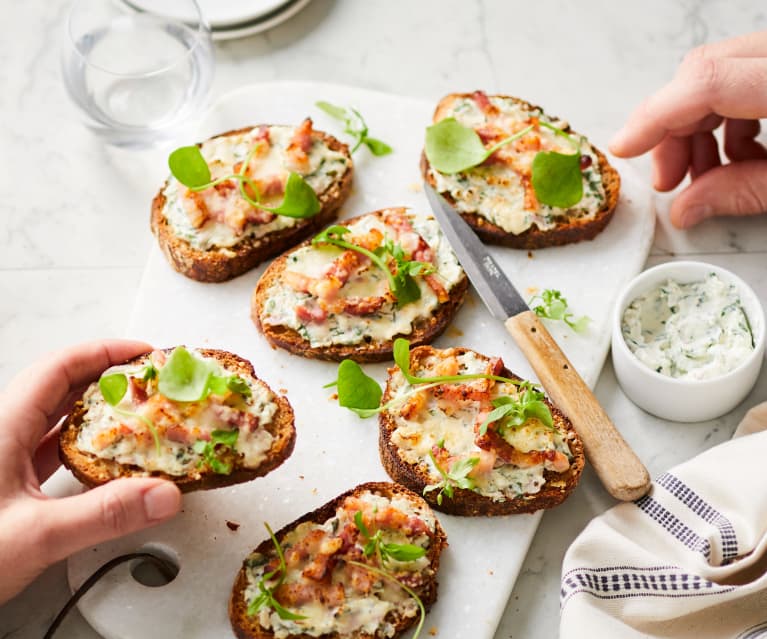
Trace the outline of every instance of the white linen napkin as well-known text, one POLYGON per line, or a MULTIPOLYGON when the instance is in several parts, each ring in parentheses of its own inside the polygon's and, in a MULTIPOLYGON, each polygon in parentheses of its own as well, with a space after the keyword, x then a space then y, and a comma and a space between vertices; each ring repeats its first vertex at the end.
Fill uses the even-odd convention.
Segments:
POLYGON ((628 639, 649 638, 698 639, 748 639, 767 638, 767 402, 748 411, 731 441, 721 444, 676 467, 655 480, 649 494, 635 502, 618 505, 591 521, 569 548, 562 568, 560 639, 628 639))

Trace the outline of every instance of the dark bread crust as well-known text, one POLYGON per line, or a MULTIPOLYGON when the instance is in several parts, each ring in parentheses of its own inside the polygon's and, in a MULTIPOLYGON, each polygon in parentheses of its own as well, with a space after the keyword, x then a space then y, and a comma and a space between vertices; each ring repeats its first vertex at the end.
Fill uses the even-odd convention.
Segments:
MULTIPOLYGON (((347 491, 312 512, 307 513, 285 526, 274 534, 281 545, 286 534, 301 524, 307 522, 323 523, 335 516, 337 508, 347 497, 367 492, 372 492, 390 498, 396 495, 402 495, 413 501, 423 503, 423 499, 402 486, 386 482, 367 482, 347 491)), ((274 633, 261 627, 257 622, 255 614, 252 618, 247 615, 247 605, 244 595, 247 585, 246 568, 244 563, 236 577, 229 603, 229 616, 235 635, 240 639, 274 639, 274 633)), ((435 530, 427 555, 434 577, 417 592, 427 612, 436 600, 438 583, 436 577, 438 571, 441 551, 447 546, 447 536, 436 517, 435 530)), ((417 622, 418 614, 413 618, 403 617, 399 618, 391 611, 386 619, 392 621, 396 629, 393 637, 397 637, 417 622)), ((252 552, 268 556, 274 555, 274 547, 271 539, 267 538, 252 552)), ((302 634, 290 635, 291 639, 317 639, 314 635, 302 634)), ((337 637, 337 633, 326 633, 318 637, 329 639, 337 637)), ((367 634, 358 634, 359 639, 375 639, 375 635, 367 634)))
MULTIPOLYGON (((442 334, 463 303, 468 289, 468 280, 465 275, 449 290, 449 300, 438 306, 434 314, 415 323, 410 334, 396 335, 390 339, 382 342, 363 343, 354 345, 333 345, 326 347, 312 347, 298 332, 285 326, 267 325, 261 321, 266 293, 272 283, 279 279, 292 252, 311 244, 308 240, 290 250, 272 262, 259 280, 254 291, 251 302, 251 316, 255 324, 273 346, 282 348, 292 353, 311 359, 331 361, 340 361, 344 359, 351 359, 359 363, 381 362, 391 360, 394 341, 399 337, 404 337, 410 340, 412 346, 428 344, 442 334)), ((358 216, 339 223, 347 225, 364 216, 358 216)), ((365 215, 374 215, 381 216, 386 209, 382 209, 365 215)))
MULTIPOLYGON (((157 238, 161 249, 173 268, 180 273, 194 280, 205 282, 221 282, 231 279, 252 269, 262 262, 271 258, 319 230, 337 217, 338 211, 351 192, 353 165, 348 146, 327 133, 313 130, 313 138, 321 141, 332 150, 341 152, 348 157, 348 167, 341 178, 333 182, 325 191, 317 194, 321 205, 320 212, 311 218, 299 221, 296 225, 270 233, 260 238, 246 237, 232 247, 203 250, 195 248, 175 234, 163 212, 166 199, 163 194, 167 181, 153 199, 151 207, 150 226, 157 238)), ((256 127, 246 127, 217 135, 212 139, 247 132, 256 127)))
MULTIPOLYGON (((534 225, 522 233, 516 235, 505 230, 494 224, 479 214, 462 212, 457 209, 457 202, 448 192, 440 193, 445 199, 468 224, 472 227, 483 242, 505 246, 513 248, 530 250, 569 244, 592 239, 606 227, 613 215, 618 202, 620 189, 620 176, 601 151, 591 145, 598 158, 602 181, 605 192, 605 199, 601 207, 592 218, 563 217, 553 229, 543 230, 534 225)), ((436 189, 436 183, 429 171, 430 166, 425 154, 422 153, 420 163, 421 172, 424 179, 431 187, 436 189)), ((471 94, 450 94, 442 99, 435 110, 435 119, 443 104, 454 99, 469 98, 471 94)), ((497 96, 508 99, 531 109, 541 108, 512 96, 497 96)), ((563 129, 567 132, 573 132, 569 126, 563 129)))
MULTIPOLYGON (((79 450, 76 445, 77 435, 83 423, 86 411, 82 398, 78 401, 62 426, 59 441, 59 456, 63 464, 86 486, 94 487, 121 477, 148 476, 173 481, 182 492, 211 489, 249 481, 265 475, 279 466, 289 457, 293 450, 296 436, 293 410, 287 399, 275 394, 274 400, 278 407, 274 420, 264 428, 273 436, 274 440, 265 460, 258 468, 252 469, 239 466, 233 456, 234 469, 229 475, 219 474, 205 468, 184 476, 177 476, 158 471, 148 472, 138 466, 121 464, 115 461, 100 458, 79 450)), ((268 388, 264 382, 256 377, 252 364, 246 360, 226 351, 211 349, 198 349, 202 355, 216 359, 227 369, 258 382, 268 388)), ((139 363, 149 354, 143 354, 125 363, 139 363)))
MULTIPOLYGON (((441 506, 436 502, 437 491, 429 491, 423 498, 436 510, 453 515, 470 516, 497 516, 532 512, 553 507, 564 501, 577 485, 585 463, 583 446, 568 418, 546 398, 545 401, 559 430, 573 435, 567 439, 573 458, 569 469, 564 473, 544 470, 545 484, 538 493, 501 501, 497 501, 467 489, 455 488, 453 499, 444 497, 441 506)), ((392 479, 419 494, 431 483, 428 473, 418 465, 410 464, 400 457, 398 448, 391 439, 396 427, 394 416, 387 411, 379 414, 379 452, 383 466, 392 479)), ((425 346, 411 351, 411 366, 421 358, 434 353, 436 349, 425 346)), ((384 404, 391 399, 392 387, 390 374, 382 400, 384 404)), ((501 375, 512 379, 521 380, 505 367, 501 375)), ((455 348, 460 353, 470 352, 470 348, 455 348)))

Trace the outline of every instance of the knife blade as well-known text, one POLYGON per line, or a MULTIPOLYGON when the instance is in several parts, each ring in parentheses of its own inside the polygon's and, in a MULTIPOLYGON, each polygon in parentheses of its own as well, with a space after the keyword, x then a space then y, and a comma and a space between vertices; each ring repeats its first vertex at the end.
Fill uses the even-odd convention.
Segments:
POLYGON ((620 501, 632 501, 647 493, 651 484, 649 473, 619 432, 588 387, 535 314, 528 307, 524 300, 484 245, 471 228, 429 184, 425 184, 424 189, 435 217, 473 286, 493 317, 501 320, 532 367, 543 387, 556 405, 567 415, 583 443, 586 456, 609 493, 620 501))

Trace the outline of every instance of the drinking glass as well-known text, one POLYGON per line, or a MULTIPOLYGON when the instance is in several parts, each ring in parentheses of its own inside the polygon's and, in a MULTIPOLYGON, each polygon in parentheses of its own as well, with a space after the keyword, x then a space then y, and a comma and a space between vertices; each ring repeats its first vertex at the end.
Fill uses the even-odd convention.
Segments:
POLYGON ((119 146, 141 148, 160 144, 176 136, 186 120, 201 108, 205 101, 212 81, 214 63, 210 29, 195 0, 75 0, 67 18, 62 51, 62 75, 69 94, 84 116, 86 125, 109 143, 119 146))

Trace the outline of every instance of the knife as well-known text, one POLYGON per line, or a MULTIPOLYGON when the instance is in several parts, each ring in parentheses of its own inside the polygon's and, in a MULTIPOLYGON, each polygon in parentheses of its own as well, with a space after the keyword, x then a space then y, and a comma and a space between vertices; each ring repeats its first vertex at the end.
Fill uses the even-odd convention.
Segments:
POLYGON ((492 315, 504 322, 506 328, 534 370, 543 387, 556 405, 570 420, 583 443, 587 458, 609 493, 618 500, 632 501, 647 493, 651 485, 648 471, 620 434, 596 398, 535 314, 528 306, 492 256, 470 227, 430 185, 424 184, 425 192, 434 214, 470 281, 492 315))

